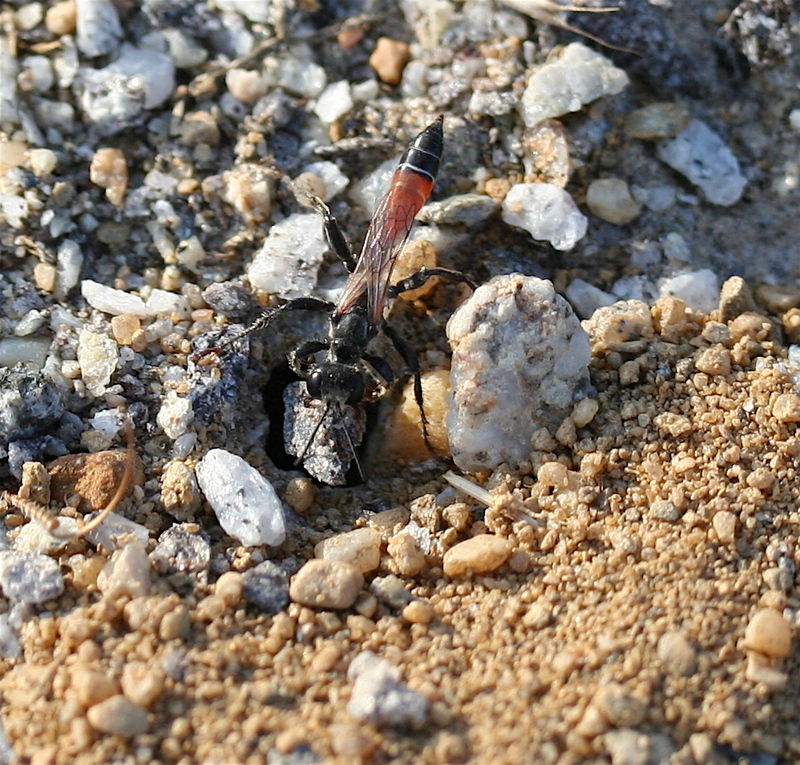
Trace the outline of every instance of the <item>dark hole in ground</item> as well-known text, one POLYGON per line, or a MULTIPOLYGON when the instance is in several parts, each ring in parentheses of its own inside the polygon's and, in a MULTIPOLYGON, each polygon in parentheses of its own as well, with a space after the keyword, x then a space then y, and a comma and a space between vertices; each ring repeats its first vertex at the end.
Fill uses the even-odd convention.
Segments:
MULTIPOLYGON (((284 440, 284 422, 285 418, 284 399, 284 390, 291 384, 301 380, 290 368, 288 362, 284 361, 274 368, 263 390, 264 406, 268 416, 270 425, 267 436, 266 451, 268 455, 278 469, 289 471, 303 470, 302 466, 295 464, 295 457, 287 453, 284 440)), ((377 424, 378 414, 378 404, 364 405, 367 420, 365 435, 357 450, 359 460, 364 467, 366 447, 377 424)), ((350 487, 360 485, 363 481, 354 460, 346 473, 346 486, 350 487)))

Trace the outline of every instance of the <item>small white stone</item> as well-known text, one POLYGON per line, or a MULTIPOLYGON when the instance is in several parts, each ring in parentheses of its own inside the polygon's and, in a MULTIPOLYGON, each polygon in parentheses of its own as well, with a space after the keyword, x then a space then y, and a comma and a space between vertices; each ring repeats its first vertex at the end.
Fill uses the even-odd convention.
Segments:
POLYGON ((329 84, 320 95, 314 108, 315 113, 323 123, 330 124, 339 119, 350 111, 354 104, 349 83, 345 80, 329 84))
POLYGON ((85 57, 92 58, 116 51, 123 33, 119 17, 115 6, 112 0, 76 0, 77 42, 78 48, 85 57))
POLYGON ((56 598, 64 591, 64 581, 57 561, 47 555, 10 551, 2 551, 0 555, 0 586, 6 598, 27 603, 40 604, 56 598))
POLYGON ((119 349, 117 343, 108 336, 85 329, 80 332, 78 340, 77 360, 81 368, 81 375, 88 392, 97 397, 102 396, 116 368, 119 357, 119 349))
POLYGON ((281 60, 277 78, 277 85, 292 94, 309 98, 315 98, 324 90, 327 80, 325 70, 320 66, 311 62, 307 59, 301 59, 288 57, 281 60))
POLYGON ((173 441, 183 435, 194 418, 194 414, 191 402, 188 398, 180 396, 173 390, 168 393, 161 406, 156 418, 157 423, 168 437, 173 441))
POLYGON ((249 281, 253 287, 288 300, 308 295, 316 285, 319 269, 328 246, 324 238, 321 215, 296 213, 272 227, 266 239, 247 270, 249 281))
POLYGON ((211 449, 197 466, 196 473, 199 485, 215 512, 222 528, 245 546, 264 544, 278 546, 285 540, 285 526, 282 504, 271 484, 254 468, 240 457, 222 449, 211 449))
POLYGON ((615 297, 580 278, 575 278, 567 287, 564 292, 565 296, 574 308, 579 317, 585 319, 590 317, 597 308, 610 305, 616 302, 615 297))
POLYGON ((149 315, 144 301, 139 297, 121 290, 115 289, 91 280, 82 280, 81 285, 81 294, 91 306, 96 309, 112 315, 129 314, 140 317, 145 317, 149 315))
POLYGON ((738 161, 733 153, 718 135, 701 120, 693 119, 686 128, 671 139, 667 139, 659 143, 657 152, 660 159, 675 170, 683 175, 693 184, 701 188, 709 202, 717 205, 728 206, 735 204, 741 197, 747 182, 740 170, 738 161))
POLYGON ((581 213, 569 193, 560 187, 547 183, 525 183, 514 185, 503 200, 502 217, 506 223, 526 230, 536 240, 548 241, 557 250, 569 250, 585 235, 588 224, 587 218, 581 213))
POLYGON ((178 314, 179 319, 188 319, 191 314, 191 309, 185 295, 177 294, 156 288, 151 291, 145 304, 148 315, 152 316, 178 314))
POLYGON ((717 308, 719 302, 720 286, 719 279, 715 273, 708 268, 681 274, 665 280, 659 284, 659 297, 674 296, 680 298, 691 308, 708 313, 717 308))
POLYGON ((579 109, 604 95, 619 93, 630 82, 627 73, 612 64, 609 59, 577 41, 566 46, 558 59, 546 63, 532 74, 520 102, 520 110, 526 125, 531 128, 546 118, 556 118, 579 109))

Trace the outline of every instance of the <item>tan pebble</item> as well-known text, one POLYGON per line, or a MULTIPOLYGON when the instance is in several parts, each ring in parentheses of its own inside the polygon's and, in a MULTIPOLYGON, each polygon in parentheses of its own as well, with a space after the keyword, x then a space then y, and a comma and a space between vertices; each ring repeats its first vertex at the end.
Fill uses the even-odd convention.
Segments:
POLYGON ((517 573, 526 573, 531 569, 532 561, 531 555, 527 550, 521 549, 516 549, 508 559, 508 565, 511 570, 517 573))
POLYGON ((57 36, 71 34, 76 30, 77 16, 76 3, 72 0, 68 0, 65 2, 60 2, 55 4, 48 9, 45 16, 45 26, 50 33, 57 36))
POLYGON ((274 178, 268 168, 252 163, 243 163, 224 173, 223 178, 224 185, 223 194, 225 201, 233 205, 247 224, 254 224, 266 221, 270 217, 272 209, 272 199, 274 187, 274 178))
POLYGON ((365 527, 333 536, 317 544, 315 548, 315 555, 319 558, 350 563, 364 573, 377 569, 380 563, 381 534, 373 528, 365 527))
POLYGON ((106 564, 98 577, 97 584, 99 590, 107 597, 113 599, 123 594, 134 598, 144 596, 149 592, 151 584, 150 575, 150 565, 146 550, 139 541, 127 543, 122 549, 117 550, 106 564))
POLYGON ((266 93, 267 87, 259 72, 255 70, 249 70, 237 68, 232 68, 226 72, 225 78, 226 86, 233 97, 245 104, 253 104, 266 93))
POLYGON ((375 615, 378 605, 378 600, 372 593, 361 593, 357 599, 354 607, 359 614, 370 619, 375 615))
POLYGON ((589 738, 593 738, 605 732, 608 728, 608 722, 594 705, 590 703, 587 707, 576 728, 577 732, 582 736, 589 738))
POLYGON ((769 338, 772 332, 772 325, 770 319, 756 312, 745 312, 729 322, 730 337, 734 342, 743 338, 747 338, 758 341, 761 341, 769 338))
POLYGON ((91 726, 98 731, 127 738, 145 733, 148 727, 147 711, 134 704, 122 695, 115 695, 91 707, 87 713, 87 718, 91 726))
POLYGON ((121 345, 130 345, 134 334, 141 328, 141 321, 139 317, 127 314, 123 314, 112 317, 111 322, 112 333, 116 341, 121 345))
POLYGON ((765 304, 771 313, 779 313, 796 307, 800 307, 800 288, 792 284, 775 285, 764 283, 756 289, 756 294, 760 301, 765 304))
POLYGON ((159 698, 164 688, 165 678, 164 672, 157 666, 151 666, 144 662, 138 661, 131 661, 124 665, 121 680, 122 692, 128 699, 139 707, 148 708, 159 698))
POLYGON ((577 440, 577 434, 575 424, 571 417, 567 416, 560 424, 555 434, 555 437, 558 442, 564 446, 572 447, 577 440))
POLYGON ((714 514, 712 521, 713 527, 719 541, 724 544, 733 544, 736 540, 737 516, 732 512, 725 510, 721 510, 714 514))
POLYGON ((772 409, 773 416, 779 421, 788 423, 795 422, 800 422, 800 396, 792 393, 785 393, 779 395, 774 401, 772 409))
MULTIPOLYGON (((54 501, 64 504, 77 495, 80 499, 78 509, 85 513, 103 509, 110 501, 116 492, 124 474, 127 455, 126 450, 110 450, 87 454, 74 454, 61 457, 47 465, 51 478, 51 493, 54 501)), ((144 467, 140 457, 136 454, 132 482, 132 486, 141 486, 144 482, 144 467)))
POLYGON ((188 112, 181 123, 179 130, 181 142, 189 146, 205 145, 210 146, 215 146, 219 143, 221 134, 215 117, 208 111, 188 112))
MULTIPOLYGON (((409 381, 404 387, 398 404, 395 408, 383 442, 383 451, 393 455, 398 455, 409 460, 425 460, 431 455, 424 441, 419 408, 414 395, 413 381, 409 381)), ((430 443, 437 452, 444 456, 449 455, 449 445, 445 418, 448 410, 447 399, 450 388, 450 372, 442 369, 423 373, 421 378, 425 411, 428 421, 428 431, 430 443)))
POLYGON ((678 437, 686 434, 692 431, 693 427, 692 422, 688 417, 670 412, 666 412, 656 416, 653 420, 654 424, 661 430, 674 437, 678 437))
POLYGON ((296 512, 302 515, 312 506, 317 495, 317 491, 313 481, 309 478, 303 476, 298 478, 292 478, 286 487, 286 491, 283 496, 284 502, 296 512))
POLYGON ((627 135, 632 138, 652 139, 670 137, 675 135, 686 127, 691 118, 690 110, 684 105, 667 102, 655 102, 627 114, 624 123, 624 128, 627 135))
POLYGON ((731 354, 729 350, 720 345, 716 345, 699 352, 695 360, 695 367, 702 372, 711 375, 718 375, 725 376, 729 374, 731 370, 731 354))
POLYGON ((646 710, 641 701, 635 698, 623 687, 615 683, 611 683, 601 687, 595 695, 594 702, 598 710, 609 723, 616 727, 635 727, 643 720, 646 710))
POLYGON ((465 502, 456 502, 443 509, 442 513, 442 518, 447 525, 458 531, 463 531, 467 529, 472 522, 473 518, 471 509, 465 502))
POLYGON ((347 609, 353 605, 364 583, 363 573, 350 563, 334 560, 311 559, 292 577, 289 594, 292 601, 314 608, 327 609, 347 609))
POLYGON ((334 644, 328 644, 323 646, 312 660, 310 665, 310 669, 313 674, 329 672, 333 670, 341 658, 342 653, 340 647, 334 644))
POLYGON ((752 616, 745 630, 744 647, 762 654, 771 658, 783 658, 791 651, 792 634, 791 627, 784 617, 779 612, 772 609, 761 609, 752 616))
POLYGON ((619 369, 619 381, 621 386, 629 386, 637 384, 639 381, 641 369, 640 365, 636 360, 632 360, 623 363, 619 369))
POLYGON ((587 189, 586 202, 592 214, 606 221, 616 225, 624 225, 635 219, 641 213, 641 207, 632 197, 627 182, 619 178, 605 178, 592 181, 587 189))
POLYGON ((165 466, 161 476, 161 499, 166 511, 179 520, 185 520, 193 516, 200 509, 201 497, 195 474, 182 460, 173 460, 165 466))
POLYGON ((399 83, 402 77, 403 70, 410 57, 409 45, 405 42, 385 37, 381 37, 377 40, 375 48, 369 59, 369 64, 383 81, 391 85, 395 85, 399 83))
POLYGON ((775 483, 776 477, 772 471, 762 467, 763 468, 757 468, 747 475, 746 484, 751 487, 764 491, 769 491, 775 483))
POLYGON ((424 569, 426 565, 426 558, 417 541, 412 535, 406 532, 401 532, 391 539, 387 547, 387 551, 392 560, 392 571, 402 576, 414 576, 424 569))
POLYGON ((789 342, 793 344, 800 344, 800 309, 796 308, 792 308, 784 314, 781 319, 784 331, 789 342))
POLYGON ((496 201, 503 201, 513 185, 510 179, 506 178, 488 178, 484 185, 484 192, 488 196, 496 201))
POLYGON ((359 614, 352 614, 347 617, 347 627, 350 632, 350 638, 354 641, 358 642, 363 640, 375 631, 376 627, 375 622, 371 619, 359 614))
POLYGON ((372 756, 379 744, 379 740, 376 734, 369 728, 354 722, 335 723, 329 727, 328 731, 331 747, 337 757, 349 762, 360 762, 372 756))
POLYGON ((788 681, 788 674, 773 666, 766 662, 760 654, 754 652, 749 654, 745 672, 745 677, 752 682, 761 683, 771 692, 779 692, 784 690, 788 681))
POLYGON ((597 399, 587 397, 578 402, 574 408, 571 416, 574 423, 577 428, 582 428, 589 424, 595 417, 599 409, 599 403, 597 399))
POLYGON ((31 149, 28 153, 28 162, 31 169, 36 177, 42 177, 50 174, 56 169, 58 160, 57 155, 51 149, 31 149))
POLYGON ((187 638, 191 632, 191 622, 188 608, 182 604, 177 604, 174 609, 164 615, 159 625, 158 635, 161 640, 166 641, 180 638, 183 639, 187 638))
POLYGON ((496 570, 507 561, 513 550, 513 546, 510 540, 490 534, 479 534, 452 547, 443 556, 443 569, 446 576, 451 577, 462 576, 468 572, 483 573, 496 570))
POLYGON ((105 189, 107 198, 116 206, 122 205, 128 182, 128 170, 124 153, 118 148, 101 148, 95 152, 90 165, 90 178, 91 182, 105 189))
POLYGON ((236 571, 229 571, 220 575, 215 586, 214 594, 221 598, 228 607, 236 607, 241 601, 243 589, 243 581, 242 574, 236 571))
POLYGON ((558 488, 567 488, 569 484, 569 470, 563 463, 556 461, 552 461, 543 463, 537 472, 537 481, 544 486, 558 488))
POLYGON ((434 608, 428 601, 422 600, 413 600, 403 608, 402 617, 411 624, 429 624, 435 616, 435 612, 434 608))
POLYGON ((37 289, 50 293, 54 291, 56 285, 57 275, 57 270, 54 265, 47 263, 40 262, 35 265, 33 271, 34 282, 37 289))
POLYGON ((783 591, 788 592, 792 590, 794 578, 792 572, 780 567, 776 566, 764 571, 763 576, 764 583, 770 590, 783 591))
POLYGON ((0 141, 0 175, 4 175, 10 169, 21 166, 25 161, 27 154, 27 144, 22 141, 8 140, 4 141, 0 141))
POLYGON ((97 579, 106 562, 105 558, 99 555, 87 557, 81 555, 74 561, 70 558, 70 565, 72 569, 72 586, 78 590, 83 590, 96 585, 97 579))
POLYGON ((682 633, 675 631, 670 631, 662 635, 657 644, 657 653, 665 672, 671 675, 687 677, 693 674, 696 670, 696 652, 692 645, 682 633))
POLYGON ((114 678, 104 672, 80 666, 72 670, 70 686, 73 690, 79 703, 84 707, 90 707, 106 699, 119 693, 119 684, 114 678))
POLYGON ((23 499, 28 499, 43 505, 49 505, 50 501, 50 477, 44 465, 39 462, 31 461, 23 463, 22 472, 21 484, 18 492, 18 496, 23 499))

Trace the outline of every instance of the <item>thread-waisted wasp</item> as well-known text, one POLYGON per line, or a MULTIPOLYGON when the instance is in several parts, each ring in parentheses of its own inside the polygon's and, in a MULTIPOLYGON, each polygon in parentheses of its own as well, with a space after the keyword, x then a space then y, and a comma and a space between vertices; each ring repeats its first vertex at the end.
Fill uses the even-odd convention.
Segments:
MULTIPOLYGON (((323 412, 297 461, 301 464, 322 425, 331 415, 340 415, 344 406, 352 406, 377 398, 397 377, 386 359, 368 351, 370 344, 380 332, 388 338, 414 376, 414 391, 425 441, 429 445, 419 363, 412 347, 386 322, 385 313, 388 299, 418 288, 433 276, 474 286, 471 280, 460 272, 438 267, 421 270, 390 287, 392 269, 413 225, 414 218, 430 196, 438 171, 443 151, 443 119, 441 115, 410 143, 394 172, 389 189, 379 202, 368 229, 360 255, 354 256, 336 220, 322 200, 312 196, 313 205, 322 216, 324 229, 330 247, 341 259, 350 274, 337 303, 310 296, 290 300, 274 310, 264 314, 233 340, 266 328, 283 312, 301 310, 329 313, 329 338, 304 341, 288 354, 289 367, 305 382, 309 396, 324 403, 323 412)), ((352 456, 362 477, 356 448, 348 434, 352 456)), ((198 356, 220 351, 225 344, 202 352, 198 356)))

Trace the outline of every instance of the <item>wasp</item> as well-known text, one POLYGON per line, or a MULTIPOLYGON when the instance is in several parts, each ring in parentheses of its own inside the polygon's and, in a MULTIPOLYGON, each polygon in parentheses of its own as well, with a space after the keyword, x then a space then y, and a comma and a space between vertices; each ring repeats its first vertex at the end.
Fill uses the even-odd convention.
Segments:
MULTIPOLYGON (((300 310, 329 313, 328 338, 304 341, 288 354, 289 367, 305 382, 309 396, 324 403, 323 413, 297 463, 302 462, 319 429, 329 416, 341 415, 344 406, 354 406, 376 398, 382 389, 397 378, 387 360, 369 351, 370 345, 380 332, 389 339, 414 377, 414 392, 426 444, 430 447, 418 359, 409 344, 395 331, 385 318, 389 300, 405 292, 417 289, 434 276, 474 286, 472 280, 461 272, 439 267, 421 270, 394 285, 390 284, 392 269, 413 225, 415 217, 431 195, 443 153, 443 120, 441 116, 412 140, 395 170, 388 190, 378 204, 368 229, 361 252, 355 258, 338 223, 322 200, 312 196, 313 205, 322 216, 325 234, 330 247, 344 263, 349 275, 337 304, 311 296, 293 299, 259 317, 243 334, 266 329, 284 312, 300 310)), ((361 474, 355 447, 351 442, 352 455, 361 474)), ((218 348, 201 353, 215 352, 218 348)))

